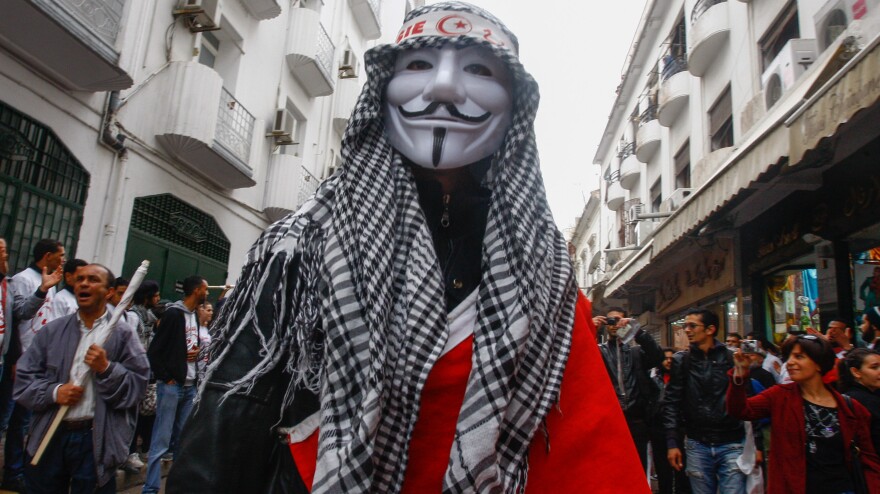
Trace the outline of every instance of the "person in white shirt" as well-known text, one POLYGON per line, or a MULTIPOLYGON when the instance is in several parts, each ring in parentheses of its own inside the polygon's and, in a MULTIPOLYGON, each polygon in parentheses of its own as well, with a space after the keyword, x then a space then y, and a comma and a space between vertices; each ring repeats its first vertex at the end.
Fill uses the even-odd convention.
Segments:
POLYGON ((77 270, 81 267, 85 266, 89 263, 81 259, 69 259, 64 263, 63 267, 64 287, 56 292, 55 298, 52 300, 51 315, 52 320, 74 313, 78 309, 76 298, 73 292, 73 287, 77 270))
MULTIPOLYGON (((43 303, 32 318, 19 320, 15 327, 15 331, 6 360, 6 366, 12 369, 20 356, 26 351, 37 332, 52 319, 52 303, 56 293, 56 286, 62 278, 62 266, 65 260, 65 249, 61 242, 53 239, 41 239, 33 247, 33 263, 12 278, 11 289, 14 297, 27 297, 33 294, 43 298, 43 303)), ((12 401, 12 391, 15 376, 10 371, 7 382, 10 387, 8 393, 0 391, 0 417, 9 417, 7 424, 0 424, 0 428, 6 425, 6 439, 4 451, 4 468, 3 482, 0 489, 20 491, 24 483, 24 436, 30 420, 31 412, 12 401), (12 407, 12 413, 7 411, 12 407)))

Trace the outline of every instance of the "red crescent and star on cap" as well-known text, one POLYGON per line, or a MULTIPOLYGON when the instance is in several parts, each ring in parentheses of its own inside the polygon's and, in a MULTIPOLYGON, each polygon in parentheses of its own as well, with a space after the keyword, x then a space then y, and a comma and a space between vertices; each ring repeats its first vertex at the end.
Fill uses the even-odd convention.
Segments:
POLYGON ((437 24, 437 30, 442 33, 448 35, 460 35, 469 33, 472 29, 472 24, 468 20, 461 16, 457 15, 452 15, 442 18, 437 24))

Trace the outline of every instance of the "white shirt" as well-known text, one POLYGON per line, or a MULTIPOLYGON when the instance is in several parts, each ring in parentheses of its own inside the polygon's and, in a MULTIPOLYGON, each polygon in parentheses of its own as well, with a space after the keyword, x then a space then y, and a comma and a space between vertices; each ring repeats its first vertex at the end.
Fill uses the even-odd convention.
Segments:
MULTIPOLYGON (((70 408, 64 420, 83 420, 93 418, 95 409, 96 399, 96 395, 94 381, 94 376, 90 376, 83 385, 84 389, 83 394, 79 402, 70 408)), ((105 310, 104 314, 95 320, 91 329, 84 324, 77 312, 77 318, 79 325, 81 336, 76 353, 86 353, 83 351, 96 342, 96 337, 99 333, 99 330, 109 323, 111 316, 111 310, 105 310)), ((57 402, 57 397, 58 389, 62 385, 58 385, 53 391, 53 400, 57 402)))
MULTIPOLYGON (((28 349, 36 333, 48 322, 52 319, 52 301, 55 297, 56 293, 55 287, 51 287, 47 292, 46 296, 42 305, 35 316, 31 319, 23 320, 18 323, 17 328, 21 346, 22 354, 28 349)), ((42 283, 42 274, 32 267, 28 267, 14 276, 12 286, 18 296, 27 297, 36 292, 42 283)))
MULTIPOLYGON (((200 347, 199 336, 199 327, 195 313, 185 313, 186 328, 185 331, 187 352, 200 347)), ((197 361, 187 363, 187 367, 186 386, 195 383, 197 376, 197 361)))
POLYGON ((65 289, 57 291, 54 299, 52 300, 51 313, 51 317, 50 321, 56 319, 75 313, 78 309, 78 304, 75 296, 71 290, 65 289))

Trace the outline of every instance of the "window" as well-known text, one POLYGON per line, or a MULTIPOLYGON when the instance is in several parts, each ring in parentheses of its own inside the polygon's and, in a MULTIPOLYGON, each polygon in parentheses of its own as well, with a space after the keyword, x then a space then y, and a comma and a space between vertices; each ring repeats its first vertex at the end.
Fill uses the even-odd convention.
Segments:
POLYGON ((668 40, 669 46, 664 52, 661 59, 662 63, 661 74, 663 81, 674 75, 687 69, 686 36, 686 27, 683 15, 670 35, 668 40))
POLYGON ((714 151, 725 147, 729 147, 734 144, 733 121, 732 115, 730 87, 728 86, 717 99, 710 109, 708 114, 709 118, 710 134, 710 151, 714 151))
POLYGON ((288 99, 286 107, 293 117, 294 121, 293 131, 291 136, 293 144, 282 146, 280 153, 303 157, 303 150, 305 149, 304 142, 306 135, 307 120, 301 111, 288 99))
POLYGON ((690 158, 689 141, 685 141, 685 142, 674 156, 675 174, 675 188, 691 188, 691 175, 690 158))
POLYGON ((651 212, 659 212, 661 207, 662 199, 662 182, 659 177, 652 186, 650 191, 651 205, 651 212))
POLYGON ((225 18, 221 21, 221 29, 216 31, 206 31, 201 33, 201 39, 199 43, 198 62, 214 69, 223 79, 223 86, 235 95, 235 89, 242 52, 242 38, 225 18))
POLYGON ((800 34, 798 18, 797 3, 793 1, 787 5, 768 29, 759 42, 759 48, 761 52, 762 60, 762 65, 761 72, 765 71, 769 65, 781 51, 785 44, 792 39, 800 38, 800 34))
POLYGON ((217 55, 220 47, 220 42, 214 34, 209 31, 202 32, 202 38, 199 53, 199 63, 207 66, 213 68, 215 67, 217 55))

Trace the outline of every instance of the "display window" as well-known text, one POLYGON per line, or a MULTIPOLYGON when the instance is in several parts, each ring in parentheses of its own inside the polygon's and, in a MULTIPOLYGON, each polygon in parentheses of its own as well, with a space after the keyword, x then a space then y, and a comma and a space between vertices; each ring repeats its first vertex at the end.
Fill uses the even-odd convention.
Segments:
POLYGON ((880 305, 880 246, 872 249, 858 253, 852 256, 852 272, 855 304, 854 311, 857 321, 860 321, 862 315, 866 310, 880 305))
POLYGON ((812 328, 820 329, 819 311, 817 306, 818 298, 818 291, 817 270, 813 267, 793 267, 775 271, 765 277, 765 305, 767 312, 765 320, 769 323, 769 331, 776 343, 781 343, 788 334, 802 334, 812 328))

